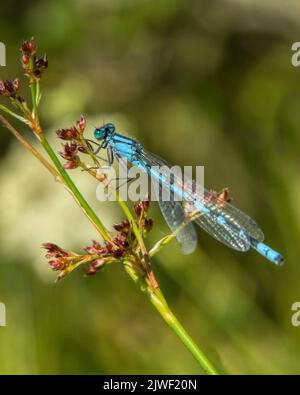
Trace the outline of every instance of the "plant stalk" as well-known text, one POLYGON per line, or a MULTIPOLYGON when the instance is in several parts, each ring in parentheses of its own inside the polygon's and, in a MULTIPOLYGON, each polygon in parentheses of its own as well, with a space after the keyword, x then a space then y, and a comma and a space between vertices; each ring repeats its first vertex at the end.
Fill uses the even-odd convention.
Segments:
POLYGON ((205 374, 210 375, 219 375, 216 369, 208 359, 200 348, 196 344, 189 334, 185 330, 176 317, 170 309, 165 300, 161 291, 157 292, 153 291, 148 287, 143 285, 141 281, 130 265, 125 264, 125 268, 127 272, 133 280, 137 285, 141 285, 141 291, 146 292, 150 301, 159 313, 166 323, 173 331, 178 337, 199 364, 205 374))

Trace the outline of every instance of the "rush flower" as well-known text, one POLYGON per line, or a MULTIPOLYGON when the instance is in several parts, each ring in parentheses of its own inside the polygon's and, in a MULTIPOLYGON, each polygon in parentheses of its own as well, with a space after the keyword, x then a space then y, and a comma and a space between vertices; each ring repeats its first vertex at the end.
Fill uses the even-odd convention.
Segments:
MULTIPOLYGON (((113 226, 117 233, 113 238, 111 242, 105 241, 101 244, 99 241, 93 240, 91 245, 84 248, 85 254, 77 254, 66 250, 53 243, 47 243, 43 244, 43 248, 47 250, 46 257, 52 270, 59 272, 58 280, 67 275, 77 267, 83 264, 87 264, 88 268, 85 274, 89 276, 94 274, 108 264, 115 262, 122 262, 128 259, 132 259, 139 249, 137 241, 132 228, 132 224, 127 218, 119 223, 113 226)), ((140 208, 137 211, 141 213, 136 220, 142 234, 147 234, 151 229, 153 225, 152 219, 146 217, 146 213, 149 207, 149 202, 145 199, 135 206, 140 208), (142 211, 139 210, 142 206, 142 211)), ((72 144, 65 145, 64 157, 71 161, 77 151, 76 144, 72 144)))
POLYGON ((22 65, 26 75, 29 79, 31 83, 40 80, 43 72, 48 66, 48 61, 46 53, 40 58, 36 57, 37 46, 34 38, 31 39, 23 42, 21 47, 22 55, 21 59, 22 65))
POLYGON ((17 78, 13 80, 0 80, 0 95, 3 96, 11 97, 15 97, 17 92, 18 92, 20 86, 20 82, 17 78))
POLYGON ((151 218, 147 218, 148 212, 150 205, 149 197, 148 196, 143 199, 143 200, 136 204, 135 203, 134 209, 136 214, 138 218, 137 223, 141 231, 144 236, 151 231, 151 230, 153 226, 153 221, 151 218))
POLYGON ((52 270, 56 271, 65 272, 68 268, 71 262, 66 259, 71 257, 71 254, 53 243, 43 243, 42 248, 46 249, 47 252, 45 256, 48 260, 48 264, 49 264, 52 270))
POLYGON ((72 128, 60 129, 59 130, 55 132, 59 138, 63 140, 75 140, 79 137, 79 133, 76 127, 70 127, 72 128))
POLYGON ((46 258, 60 257, 64 257, 69 255, 67 252, 55 244, 53 243, 45 243, 41 246, 48 251, 46 255, 46 258))
POLYGON ((23 42, 21 48, 22 54, 25 55, 30 56, 35 54, 36 52, 37 46, 34 38, 32 37, 31 39, 23 42))
POLYGON ((67 275, 72 271, 79 266, 83 264, 88 264, 89 266, 88 270, 86 274, 90 275, 95 273, 100 267, 107 263, 110 260, 104 257, 100 258, 98 254, 91 250, 89 254, 79 255, 74 253, 63 249, 55 244, 51 243, 44 243, 42 246, 47 252, 45 256, 48 260, 48 263, 52 270, 60 272, 56 280, 59 280, 67 275))
POLYGON ((102 247, 99 242, 93 241, 93 242, 92 246, 85 247, 84 250, 91 254, 97 255, 103 258, 109 258, 107 257, 118 259, 124 256, 125 256, 129 249, 129 242, 128 242, 126 237, 122 235, 117 236, 113 238, 113 243, 107 242, 106 241, 102 247))
POLYGON ((104 266, 105 262, 105 260, 103 259, 99 259, 95 260, 89 264, 88 269, 85 273, 86 276, 94 275, 98 270, 104 266))
POLYGON ((42 57, 34 61, 33 73, 36 78, 36 79, 40 79, 43 71, 48 67, 48 61, 47 56, 45 53, 42 57))
POLYGON ((84 250, 91 254, 96 254, 101 255, 102 253, 102 247, 100 243, 94 240, 93 239, 93 243, 92 246, 88 246, 84 248, 84 250))
MULTIPOLYGON (((86 125, 86 121, 83 115, 81 115, 79 120, 76 122, 76 126, 72 126, 68 128, 65 128, 59 129, 56 133, 59 138, 63 140, 73 140, 79 143, 82 141, 82 136, 86 125)), ((83 147, 82 148, 81 146, 81 152, 83 147)))
POLYGON ((79 162, 76 160, 71 160, 69 161, 68 161, 63 165, 65 169, 70 170, 75 169, 79 166, 79 162))
POLYGON ((152 230, 153 224, 153 220, 150 218, 146 218, 144 221, 144 229, 146 233, 148 233, 152 230))
POLYGON ((71 144, 67 143, 63 145, 63 151, 59 152, 62 158, 66 159, 68 161, 63 166, 67 169, 74 169, 78 167, 80 163, 80 160, 78 154, 77 156, 78 150, 78 145, 74 142, 69 143, 71 144))
POLYGON ((79 120, 77 121, 76 126, 77 129, 81 135, 82 135, 86 126, 86 121, 84 116, 82 115, 81 115, 79 120))
POLYGON ((137 216, 139 216, 143 213, 142 212, 146 213, 148 210, 150 205, 149 198, 150 197, 145 197, 143 200, 135 204, 134 209, 137 216))
POLYGON ((113 247, 112 243, 105 241, 103 246, 98 242, 94 240, 92 246, 85 247, 84 250, 91 254, 96 254, 99 256, 105 257, 109 255, 111 252, 113 248, 113 247))
POLYGON ((120 233, 120 234, 127 235, 132 229, 131 225, 128 219, 124 220, 118 224, 116 224, 114 225, 114 229, 120 233))

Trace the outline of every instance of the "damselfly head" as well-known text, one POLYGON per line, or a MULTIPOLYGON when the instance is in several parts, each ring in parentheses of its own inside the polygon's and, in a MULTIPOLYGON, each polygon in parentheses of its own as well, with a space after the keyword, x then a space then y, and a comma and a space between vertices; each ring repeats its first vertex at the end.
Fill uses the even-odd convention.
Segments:
POLYGON ((94 132, 94 136, 97 140, 101 140, 105 139, 115 133, 115 127, 112 123, 108 123, 99 128, 96 128, 94 132))

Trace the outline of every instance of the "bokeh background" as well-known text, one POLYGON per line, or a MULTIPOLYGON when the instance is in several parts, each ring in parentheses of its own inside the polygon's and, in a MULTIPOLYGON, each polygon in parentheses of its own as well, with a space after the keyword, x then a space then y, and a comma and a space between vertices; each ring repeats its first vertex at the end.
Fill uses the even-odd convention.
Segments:
MULTIPOLYGON (((233 374, 280 374, 300 372, 300 328, 291 325, 291 305, 300 299, 300 256, 299 252, 300 218, 299 204, 300 194, 300 69, 291 65, 291 43, 300 40, 300 3, 296 0, 205 0, 111 0, 13 1, 1 3, 0 40, 7 45, 7 66, 0 69, 2 79, 20 76, 19 48, 22 40, 35 36, 41 50, 49 55, 49 67, 43 80, 41 119, 55 147, 60 148, 54 132, 57 128, 72 125, 82 112, 86 115, 90 132, 104 121, 113 121, 119 129, 136 138, 146 147, 172 163, 182 165, 204 165, 206 186, 218 190, 228 185, 235 204, 255 218, 265 232, 267 242, 286 257, 286 265, 281 268, 274 267, 254 251, 243 254, 232 251, 199 230, 199 247, 192 256, 182 256, 175 241, 153 259, 155 271, 171 307, 187 329, 223 373, 233 374)), ((97 235, 68 195, 22 147, 1 126, 0 135, 1 164, 0 185, 0 301, 7 305, 7 326, 0 328, 0 374, 120 373, 143 374, 195 374, 200 372, 194 360, 119 266, 115 265, 93 277, 84 278, 80 269, 58 284, 53 284, 54 274, 50 271, 39 247, 42 242, 51 241, 78 251, 97 235)), ((94 184, 81 172, 73 171, 74 178, 108 227, 122 217, 114 203, 96 202, 94 184)), ((147 242, 149 246, 168 231, 155 204, 151 208, 155 226, 147 242)))

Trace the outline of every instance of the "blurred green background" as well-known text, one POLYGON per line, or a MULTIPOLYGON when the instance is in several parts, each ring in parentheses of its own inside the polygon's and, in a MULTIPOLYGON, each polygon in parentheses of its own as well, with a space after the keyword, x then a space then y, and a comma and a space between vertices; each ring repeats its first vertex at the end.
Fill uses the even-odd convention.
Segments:
MULTIPOLYGON (((300 372, 300 329, 291 325, 291 305, 300 299, 300 256, 299 252, 300 218, 299 204, 300 192, 300 69, 291 65, 291 43, 300 40, 300 3, 296 0, 283 1, 209 0, 148 0, 14 1, 1 4, 0 39, 7 47, 7 66, 0 69, 2 79, 20 76, 19 48, 22 40, 35 36, 40 50, 48 53, 49 65, 43 82, 42 121, 55 147, 60 145, 53 133, 57 128, 72 125, 82 112, 86 115, 90 132, 104 120, 116 123, 118 129, 136 138, 146 147, 172 163, 182 165, 205 165, 205 186, 218 190, 228 185, 235 204, 255 218, 265 232, 267 243, 282 253, 287 260, 283 268, 274 267, 253 250, 245 254, 232 251, 199 230, 199 247, 192 256, 182 256, 175 241, 153 259, 156 275, 172 308, 183 324, 222 372, 242 374, 280 374, 300 372)), ((70 249, 79 250, 98 236, 64 190, 52 180, 41 166, 1 126, 0 223, 0 301, 7 305, 7 327, 0 327, 0 374, 88 373, 127 374, 199 374, 197 364, 120 267, 116 265, 93 277, 84 278, 80 269, 58 284, 53 284, 54 274, 50 271, 39 247, 42 242, 51 241, 70 249)), ((74 179, 86 193, 96 211, 109 227, 122 217, 114 203, 98 203, 95 197, 95 185, 81 171, 73 171, 74 179)), ((168 232, 157 207, 153 203, 152 210, 155 226, 147 242, 149 246, 168 232)))

